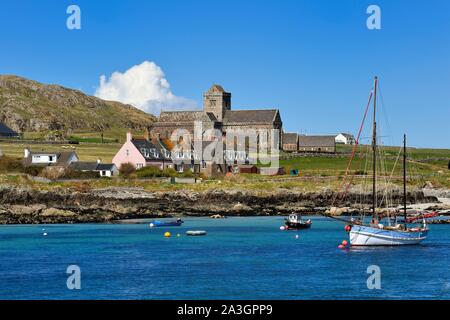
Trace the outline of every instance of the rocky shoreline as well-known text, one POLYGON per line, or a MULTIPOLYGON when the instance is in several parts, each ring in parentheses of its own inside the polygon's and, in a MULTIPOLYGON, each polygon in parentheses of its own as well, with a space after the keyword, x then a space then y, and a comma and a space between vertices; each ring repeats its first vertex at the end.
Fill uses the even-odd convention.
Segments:
MULTIPOLYGON (((318 214, 323 213, 333 205, 346 208, 338 214, 344 214, 361 211, 370 207, 370 200, 358 206, 353 205, 363 199, 370 199, 369 194, 362 197, 360 193, 352 192, 346 197, 345 201, 334 201, 335 193, 331 191, 315 192, 300 192, 283 189, 270 193, 239 190, 211 190, 203 192, 179 191, 150 192, 137 188, 110 188, 93 190, 88 192, 77 192, 67 189, 59 189, 55 191, 41 191, 28 188, 20 188, 4 186, 0 188, 0 224, 35 224, 68 223, 109 222, 127 219, 180 216, 210 216, 214 214, 219 214, 229 216, 253 216, 286 215, 293 212, 308 214, 318 214)), ((436 195, 426 195, 421 190, 408 193, 407 204, 428 203, 439 203, 436 195)), ((400 191, 394 191, 391 197, 391 201, 394 206, 402 204, 403 198, 400 191)))

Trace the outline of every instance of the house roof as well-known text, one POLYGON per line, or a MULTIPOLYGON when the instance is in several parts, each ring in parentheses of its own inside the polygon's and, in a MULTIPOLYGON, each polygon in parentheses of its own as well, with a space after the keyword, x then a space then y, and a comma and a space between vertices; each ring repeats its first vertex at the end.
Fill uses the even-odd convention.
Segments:
POLYGON ((149 161, 154 160, 170 160, 170 158, 165 156, 164 153, 164 147, 160 144, 154 144, 149 141, 145 139, 132 139, 131 141, 133 144, 145 159, 149 161))
POLYGON ((0 122, 0 136, 14 137, 18 136, 18 133, 8 127, 4 124, 0 122))
POLYGON ((342 134, 345 138, 350 139, 348 138, 353 138, 355 137, 351 134, 347 133, 340 133, 341 136, 342 134))
POLYGON ((26 166, 36 165, 37 166, 62 166, 64 167, 70 164, 69 161, 74 155, 77 159, 78 157, 75 151, 65 151, 61 152, 30 152, 30 156, 27 156, 29 157, 23 159, 23 165, 26 166), (48 164, 48 163, 37 164, 33 164, 32 161, 32 156, 35 155, 44 155, 42 156, 49 155, 56 155, 57 159, 55 163, 48 164))
POLYGON ((77 162, 73 162, 70 164, 70 168, 76 171, 95 171, 98 165, 98 163, 96 162, 91 162, 75 161, 77 162))
POLYGON ((310 136, 300 135, 298 136, 299 140, 299 146, 302 147, 326 147, 335 146, 335 137, 333 136, 310 136))
MULTIPOLYGON (((257 123, 263 123, 272 124, 276 119, 278 112, 276 109, 270 109, 264 110, 226 110, 222 122, 225 124, 257 123)), ((174 123, 178 125, 183 123, 187 123, 191 124, 195 121, 210 122, 216 122, 218 121, 215 115, 211 112, 195 111, 163 111, 160 115, 158 122, 153 125, 156 126, 162 123, 174 123)))
POLYGON ((97 164, 96 170, 99 171, 110 171, 114 170, 115 165, 113 164, 112 164, 101 163, 97 164))
POLYGON ((70 164, 70 168, 76 171, 109 171, 113 170, 115 165, 113 164, 101 163, 95 162, 75 161, 77 162, 73 162, 70 164))
POLYGON ((279 110, 273 109, 268 109, 266 110, 226 110, 225 114, 223 118, 223 124, 242 123, 273 123, 276 119, 279 110))
POLYGON ((159 122, 186 122, 201 121, 204 115, 205 115, 203 111, 163 111, 160 115, 158 123, 159 122))
POLYGON ((298 134, 296 133, 284 133, 283 136, 283 144, 297 144, 298 140, 298 134))

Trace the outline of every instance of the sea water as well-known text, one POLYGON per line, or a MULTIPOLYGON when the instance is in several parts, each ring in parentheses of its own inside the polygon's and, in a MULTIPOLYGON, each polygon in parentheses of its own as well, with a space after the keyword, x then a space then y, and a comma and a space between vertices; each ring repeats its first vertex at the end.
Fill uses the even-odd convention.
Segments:
POLYGON ((206 218, 186 218, 183 227, 149 228, 149 224, 92 224, 0 226, 0 299, 403 299, 450 299, 450 225, 432 225, 428 240, 417 246, 365 248, 342 250, 336 247, 347 237, 343 224, 320 217, 311 217, 313 224, 311 230, 293 231, 280 231, 283 217, 235 217, 221 220, 206 218), (71 264, 79 267, 81 288, 70 290, 66 280, 72 275, 65 272, 71 264), (380 290, 368 285, 370 266, 379 266, 380 290), (207 236, 191 237, 185 235, 186 230, 206 230, 207 236), (168 230, 171 234, 170 239, 163 236, 168 230))

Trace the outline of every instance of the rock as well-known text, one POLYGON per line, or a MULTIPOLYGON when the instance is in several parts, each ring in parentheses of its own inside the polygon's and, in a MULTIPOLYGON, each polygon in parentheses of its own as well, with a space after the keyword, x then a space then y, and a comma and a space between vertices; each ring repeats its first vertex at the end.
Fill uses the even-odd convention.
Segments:
POLYGON ((333 216, 340 216, 348 213, 350 208, 348 207, 341 207, 343 208, 335 207, 331 207, 331 208, 325 211, 325 213, 330 215, 333 216))
MULTIPOLYGON (((199 216, 209 217, 213 215, 217 216, 270 215, 287 215, 291 213, 314 214, 325 213, 339 215, 362 212, 371 208, 370 195, 361 197, 361 193, 350 193, 345 201, 335 202, 335 194, 329 190, 322 192, 305 192, 281 189, 274 191, 254 190, 223 190, 218 188, 202 192, 197 192, 186 190, 172 191, 148 192, 141 188, 112 187, 101 189, 95 189, 89 192, 77 192, 68 188, 54 189, 50 191, 36 190, 25 187, 13 187, 5 185, 0 185, 0 224, 11 223, 43 223, 105 222, 123 219, 130 219, 164 217, 176 215, 199 216), (370 202, 354 206, 361 199, 366 199, 370 202), (332 203, 335 207, 327 210, 332 203)), ((437 199, 430 195, 425 196, 422 191, 413 191, 408 194, 407 203, 430 203, 437 199)), ((400 205, 403 200, 402 193, 396 190, 392 197, 393 205, 400 205)))
POLYGON ((210 218, 215 219, 224 219, 227 217, 219 214, 213 214, 215 215, 211 215, 210 218))
POLYGON ((56 209, 57 208, 49 208, 44 210, 43 210, 40 215, 44 217, 60 216, 61 217, 72 217, 76 216, 76 213, 72 212, 72 211, 56 209))

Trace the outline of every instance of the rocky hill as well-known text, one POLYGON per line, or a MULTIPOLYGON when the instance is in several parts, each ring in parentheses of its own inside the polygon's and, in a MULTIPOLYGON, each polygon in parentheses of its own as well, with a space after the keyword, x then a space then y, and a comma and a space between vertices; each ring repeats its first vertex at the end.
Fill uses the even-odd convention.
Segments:
POLYGON ((36 132, 59 131, 66 133, 77 131, 95 132, 122 129, 143 130, 155 120, 154 116, 146 113, 132 106, 117 102, 107 101, 85 94, 80 91, 66 88, 58 85, 48 85, 16 76, 10 75, 0 75, 0 121, 5 123, 11 128, 18 132, 36 132))

